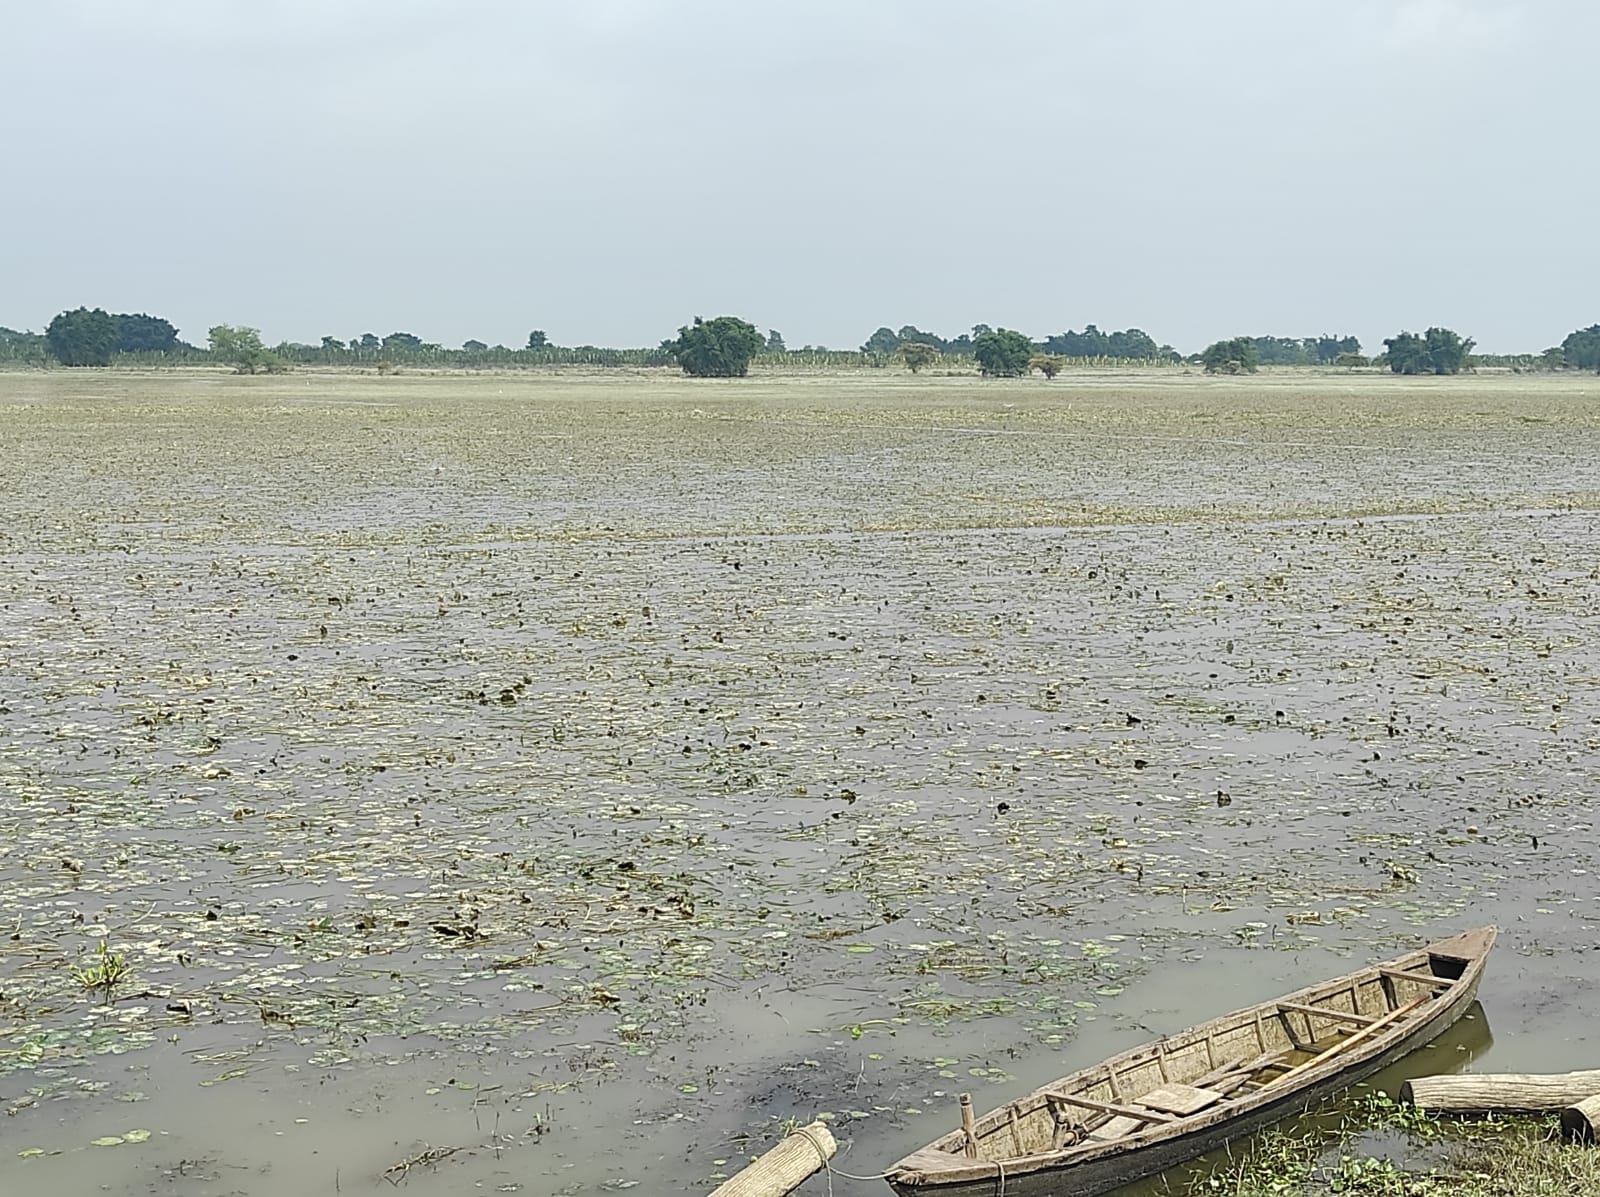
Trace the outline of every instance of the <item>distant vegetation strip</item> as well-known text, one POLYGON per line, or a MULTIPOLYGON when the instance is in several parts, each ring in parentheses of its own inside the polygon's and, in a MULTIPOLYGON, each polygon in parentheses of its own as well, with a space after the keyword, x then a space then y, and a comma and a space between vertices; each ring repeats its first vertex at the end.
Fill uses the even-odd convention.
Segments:
POLYGON ((1036 339, 1015 331, 982 324, 951 339, 911 326, 877 328, 857 350, 810 345, 791 350, 776 329, 763 333, 737 316, 698 319, 655 347, 560 346, 539 329, 530 333, 524 346, 492 345, 474 338, 452 348, 400 330, 384 336, 368 332, 345 340, 326 335, 316 344, 289 342, 265 346, 257 330, 245 326, 215 325, 202 348, 181 340, 170 321, 145 314, 113 314, 100 309, 79 308, 57 314, 43 334, 0 327, 0 363, 24 366, 101 366, 228 365, 243 373, 274 373, 294 367, 354 368, 390 372, 410 368, 466 370, 551 367, 650 368, 677 366, 693 376, 741 376, 750 368, 810 370, 901 367, 913 371, 1018 376, 1037 371, 1050 378, 1068 368, 1200 366, 1210 373, 1253 373, 1261 367, 1310 366, 1387 369, 1401 374, 1451 374, 1481 366, 1523 371, 1600 370, 1600 324, 1573 331, 1558 345, 1536 354, 1478 355, 1472 339, 1436 325, 1419 334, 1403 331, 1384 341, 1384 352, 1367 357, 1357 337, 1331 334, 1303 337, 1243 336, 1216 342, 1199 353, 1185 355, 1136 328, 1107 332, 1093 325, 1036 339))

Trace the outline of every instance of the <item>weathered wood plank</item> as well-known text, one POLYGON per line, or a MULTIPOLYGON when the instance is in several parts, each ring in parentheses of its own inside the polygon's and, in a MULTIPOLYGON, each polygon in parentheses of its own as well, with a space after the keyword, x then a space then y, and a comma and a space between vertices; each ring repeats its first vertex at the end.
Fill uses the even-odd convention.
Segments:
POLYGON ((1393 979, 1404 980, 1432 986, 1438 988, 1447 988, 1457 983, 1454 979, 1418 972, 1380 967, 1377 971, 1382 975, 1393 979))
POLYGON ((1085 1136, 1087 1142, 1107 1142, 1124 1137, 1137 1131, 1148 1123, 1148 1119, 1141 1119, 1125 1116, 1118 1116, 1112 1118, 1085 1136))
POLYGON ((1563 1135, 1570 1140, 1586 1144, 1594 1143, 1600 1130, 1600 1095, 1589 1097, 1563 1110, 1560 1119, 1563 1135))
POLYGON ((1051 1090, 1044 1095, 1050 1100, 1094 1110, 1099 1112, 1146 1121, 1170 1122, 1176 1120, 1172 1115, 1140 1107, 1113 1103, 1107 1103, 1059 1091, 1051 1090))
POLYGON ((1138 1100, 1139 1104, 1151 1109, 1180 1116, 1187 1116, 1217 1103, 1222 1099, 1222 1094, 1206 1088, 1177 1083, 1170 1083, 1142 1095, 1138 1100))
POLYGON ((1279 1001, 1279 1008, 1283 1010, 1360 1025, 1369 1025, 1378 1021, 1378 1017, 1339 1010, 1285 1001, 1279 1001))
POLYGON ((1559 1074, 1461 1074, 1412 1078, 1401 1085, 1401 1100, 1423 1109, 1447 1112, 1528 1111, 1553 1111, 1582 1102, 1600 1091, 1600 1069, 1559 1074))

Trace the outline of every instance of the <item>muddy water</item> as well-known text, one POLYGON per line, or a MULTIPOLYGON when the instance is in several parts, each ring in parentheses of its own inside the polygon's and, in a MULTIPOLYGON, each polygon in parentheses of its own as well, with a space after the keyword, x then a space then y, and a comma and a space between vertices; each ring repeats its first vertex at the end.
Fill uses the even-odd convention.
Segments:
MULTIPOLYGON (((1493 921, 1506 930, 1482 996, 1492 1034, 1429 1055, 1524 1069, 1569 1066, 1586 1051, 1579 996, 1597 977, 1595 919, 1600 433, 1590 381, 1096 378, 1052 385, 882 378, 756 379, 732 388, 658 378, 81 376, 0 374, 0 1191, 231 1194, 350 1192, 697 1192, 771 1142, 788 1119, 834 1118, 847 1172, 871 1175, 948 1125, 960 1090, 987 1106, 1118 1048, 1455 929, 1493 921)), ((887 1191, 836 1177, 834 1193, 887 1191)))

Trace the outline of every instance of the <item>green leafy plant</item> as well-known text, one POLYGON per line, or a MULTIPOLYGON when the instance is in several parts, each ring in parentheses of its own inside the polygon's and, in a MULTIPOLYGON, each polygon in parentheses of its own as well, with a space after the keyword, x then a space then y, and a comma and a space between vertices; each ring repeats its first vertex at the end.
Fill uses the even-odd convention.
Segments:
POLYGON ((102 990, 105 1000, 109 1001, 113 989, 128 978, 131 970, 121 954, 110 951, 106 942, 101 939, 96 953, 88 964, 75 970, 75 977, 86 990, 102 990))

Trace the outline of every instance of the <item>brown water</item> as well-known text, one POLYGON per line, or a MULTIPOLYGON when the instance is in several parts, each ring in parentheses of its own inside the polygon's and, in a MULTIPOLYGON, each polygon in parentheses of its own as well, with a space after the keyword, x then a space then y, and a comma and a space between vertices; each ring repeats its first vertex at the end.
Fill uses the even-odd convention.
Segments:
MULTIPOLYGON (((1506 929, 1483 992, 1495 1068, 1570 1067, 1586 1050, 1580 995, 1597 977, 1594 890, 1600 435, 1594 380, 1106 377, 1010 384, 872 376, 698 384, 661 377, 233 377, 63 373, 0 376, 0 1056, 0 1192, 262 1194, 378 1191, 395 1179, 417 1193, 699 1192, 775 1139, 787 1119, 834 1118, 846 1171, 870 1175, 950 1125, 960 1090, 985 1107, 1131 1044, 1468 925, 1506 929), (102 940, 128 971, 105 998, 82 984, 102 940)), ((887 1192, 838 1177, 834 1193, 887 1192)))

